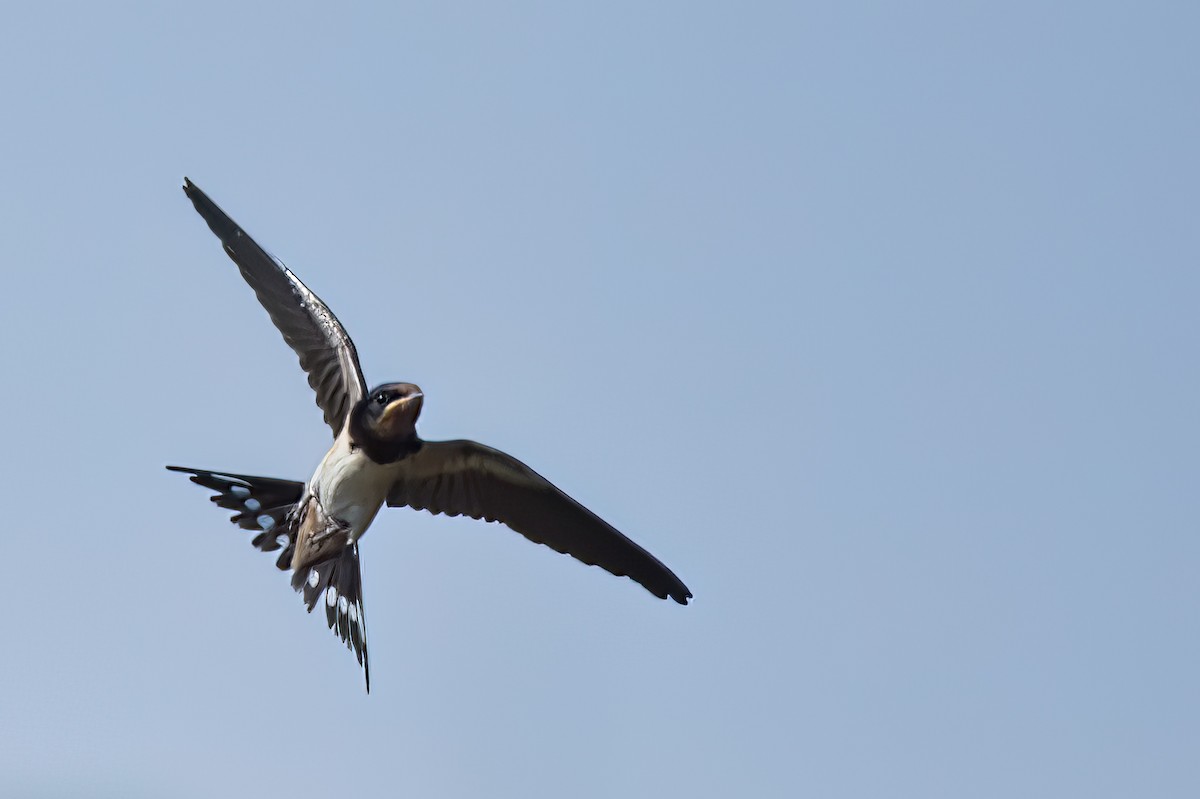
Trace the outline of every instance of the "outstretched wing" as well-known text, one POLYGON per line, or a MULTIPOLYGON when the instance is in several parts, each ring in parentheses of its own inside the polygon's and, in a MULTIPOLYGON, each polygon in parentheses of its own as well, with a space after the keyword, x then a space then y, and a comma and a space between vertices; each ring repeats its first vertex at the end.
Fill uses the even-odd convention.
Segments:
POLYGON ((350 409, 366 394, 366 386, 353 342, 329 308, 288 269, 264 250, 191 181, 185 178, 183 189, 208 225, 221 241, 226 254, 234 261, 290 347, 295 351, 316 395, 316 401, 335 437, 340 433, 350 409))
POLYGON ((655 595, 685 604, 692 594, 679 578, 659 560, 519 461, 495 449, 470 441, 423 442, 421 450, 398 463, 400 474, 387 497, 389 506, 405 506, 453 516, 465 515, 478 519, 501 522, 531 540, 572 556, 589 565, 598 565, 616 576, 628 576, 655 595))

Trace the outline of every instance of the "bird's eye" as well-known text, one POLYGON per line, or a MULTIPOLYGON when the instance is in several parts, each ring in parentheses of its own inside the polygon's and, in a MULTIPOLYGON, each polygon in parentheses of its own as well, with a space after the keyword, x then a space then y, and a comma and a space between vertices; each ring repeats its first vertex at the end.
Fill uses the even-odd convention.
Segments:
POLYGON ((379 405, 384 405, 387 401, 387 395, 384 393, 378 393, 374 398, 374 402, 379 405))

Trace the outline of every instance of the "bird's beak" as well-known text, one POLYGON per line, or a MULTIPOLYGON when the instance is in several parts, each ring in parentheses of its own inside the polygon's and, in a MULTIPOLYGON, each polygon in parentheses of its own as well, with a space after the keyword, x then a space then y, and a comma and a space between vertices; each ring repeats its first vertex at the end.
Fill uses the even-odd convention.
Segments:
POLYGON ((386 430, 397 430, 405 421, 410 425, 415 423, 423 402, 423 393, 416 392, 392 401, 385 407, 380 417, 381 426, 386 430))

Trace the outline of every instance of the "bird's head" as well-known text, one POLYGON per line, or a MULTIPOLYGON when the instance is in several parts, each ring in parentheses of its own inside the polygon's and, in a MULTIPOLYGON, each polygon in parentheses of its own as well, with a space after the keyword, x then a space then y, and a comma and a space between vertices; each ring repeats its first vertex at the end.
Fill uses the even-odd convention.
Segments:
POLYGON ((423 403, 423 394, 419 387, 410 383, 388 383, 377 387, 369 393, 356 410, 357 420, 363 433, 381 443, 396 443, 410 439, 415 435, 415 425, 423 403))

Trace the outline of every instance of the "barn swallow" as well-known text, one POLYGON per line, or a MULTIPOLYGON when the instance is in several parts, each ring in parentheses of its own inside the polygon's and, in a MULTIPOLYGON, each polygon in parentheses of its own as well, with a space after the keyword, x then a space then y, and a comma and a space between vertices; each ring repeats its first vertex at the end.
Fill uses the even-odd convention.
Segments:
POLYGON ((369 668, 358 542, 384 504, 502 523, 530 540, 639 583, 655 596, 685 604, 693 596, 683 582, 659 560, 518 460, 496 449, 468 440, 424 441, 415 428, 425 397, 418 385, 403 382, 385 383, 368 392, 354 344, 330 309, 289 269, 263 249, 186 177, 183 189, 295 353, 335 439, 308 483, 173 466, 166 468, 191 475, 191 481, 216 492, 211 501, 236 513, 230 519, 243 529, 257 532, 251 543, 264 553, 282 550, 275 563, 280 570, 292 570, 292 587, 301 594, 309 612, 322 603, 330 629, 354 652, 363 670, 369 693, 369 668))

